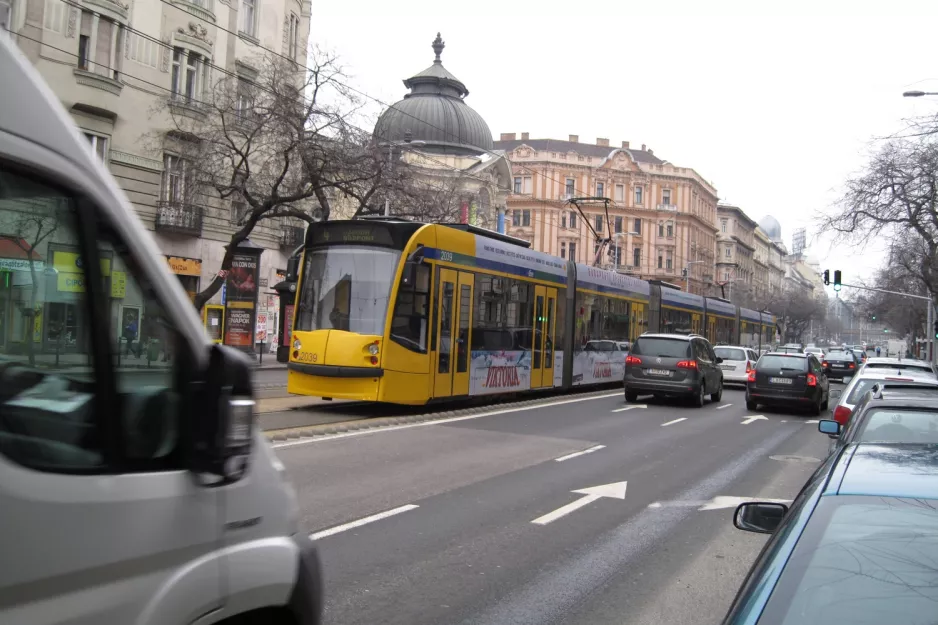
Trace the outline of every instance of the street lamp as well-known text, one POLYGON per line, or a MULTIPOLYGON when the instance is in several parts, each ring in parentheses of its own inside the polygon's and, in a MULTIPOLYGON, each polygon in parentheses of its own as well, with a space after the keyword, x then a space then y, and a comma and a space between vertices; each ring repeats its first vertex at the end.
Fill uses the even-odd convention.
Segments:
POLYGON ((917 90, 913 90, 911 91, 906 91, 902 93, 903 97, 922 97, 927 95, 932 96, 938 95, 938 92, 928 92, 917 90))
MULTIPOLYGON (((403 141, 393 142, 388 142, 384 144, 388 149, 388 168, 390 173, 392 165, 393 152, 394 148, 401 148, 403 149, 417 147, 422 147, 426 145, 426 141, 421 140, 413 141, 406 139, 403 141)), ((389 216, 389 196, 386 196, 384 208, 384 215, 385 217, 389 216)))

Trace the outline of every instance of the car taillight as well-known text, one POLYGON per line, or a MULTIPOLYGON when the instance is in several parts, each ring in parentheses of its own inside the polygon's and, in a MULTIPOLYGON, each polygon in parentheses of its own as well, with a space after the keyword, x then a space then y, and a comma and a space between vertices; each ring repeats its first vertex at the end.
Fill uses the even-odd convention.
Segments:
POLYGON ((852 368, 851 369, 855 368, 855 363, 851 363, 853 362, 849 363, 848 364, 848 368, 852 368))
POLYGON ((638 357, 632 355, 628 355, 625 361, 627 365, 638 365, 642 364, 642 360, 638 357))
POLYGON ((807 385, 811 387, 817 386, 817 379, 816 375, 812 373, 808 373, 807 376, 807 385))
POLYGON ((828 361, 822 361, 822 367, 827 368, 829 368, 829 364, 828 361))
POLYGON ((833 414, 834 420, 845 427, 852 413, 851 409, 844 406, 837 406, 833 414))
POLYGON ((755 382, 756 380, 756 371, 757 370, 753 369, 748 372, 748 381, 751 382, 755 382))
POLYGON ((748 373, 752 370, 750 361, 747 360, 746 365, 746 372, 748 373))
POLYGON ((676 368, 686 369, 690 369, 697 370, 698 368, 696 360, 683 360, 685 361, 680 361, 676 363, 676 368))

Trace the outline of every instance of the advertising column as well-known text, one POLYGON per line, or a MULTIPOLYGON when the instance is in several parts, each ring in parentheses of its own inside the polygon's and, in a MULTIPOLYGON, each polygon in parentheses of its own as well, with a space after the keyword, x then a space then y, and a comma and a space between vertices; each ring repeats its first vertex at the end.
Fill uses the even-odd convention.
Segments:
POLYGON ((259 259, 262 249, 255 250, 246 249, 235 254, 225 282, 226 300, 226 316, 224 329, 225 335, 224 344, 250 352, 254 352, 254 336, 258 290, 259 259))

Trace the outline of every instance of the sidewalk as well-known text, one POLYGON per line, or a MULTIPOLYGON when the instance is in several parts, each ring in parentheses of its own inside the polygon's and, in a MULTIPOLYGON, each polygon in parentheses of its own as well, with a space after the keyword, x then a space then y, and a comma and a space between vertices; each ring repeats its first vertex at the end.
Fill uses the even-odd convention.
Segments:
POLYGON ((264 398, 257 400, 257 412, 259 414, 316 408, 328 406, 336 406, 349 403, 350 400, 326 400, 316 397, 296 396, 292 396, 269 398, 264 398))

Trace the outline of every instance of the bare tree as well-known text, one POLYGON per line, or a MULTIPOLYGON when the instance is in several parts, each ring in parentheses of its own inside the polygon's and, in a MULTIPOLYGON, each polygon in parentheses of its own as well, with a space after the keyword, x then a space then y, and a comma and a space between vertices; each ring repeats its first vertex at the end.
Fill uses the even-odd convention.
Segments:
MULTIPOLYGON (((923 328, 926 333, 931 329, 925 328, 927 313, 925 306, 919 305, 913 300, 890 294, 865 291, 857 297, 855 309, 863 314, 873 314, 896 335, 900 337, 911 336, 913 345, 916 338, 923 336, 923 328)), ((927 292, 921 277, 912 272, 902 261, 904 250, 899 246, 894 246, 883 269, 877 271, 872 280, 867 286, 887 290, 925 296, 927 292)))
POLYGON ((800 342, 812 322, 823 322, 826 316, 826 305, 822 296, 811 291, 789 286, 785 291, 785 297, 778 304, 775 310, 779 324, 782 327, 785 341, 800 342))
POLYGON ((238 209, 236 230, 230 237, 218 274, 193 301, 199 309, 221 288, 239 244, 246 240, 261 220, 279 218, 300 220, 308 224, 330 219, 336 197, 353 203, 354 214, 377 213, 376 201, 386 189, 404 189, 403 179, 409 172, 405 167, 392 170, 374 139, 354 125, 362 105, 357 93, 347 86, 347 77, 335 56, 317 51, 312 52, 308 68, 270 54, 249 61, 256 71, 256 77, 225 76, 213 84, 201 102, 178 93, 165 104, 175 128, 161 139, 166 151, 180 155, 180 167, 162 198, 172 211, 180 203, 199 208, 207 204, 238 209))

